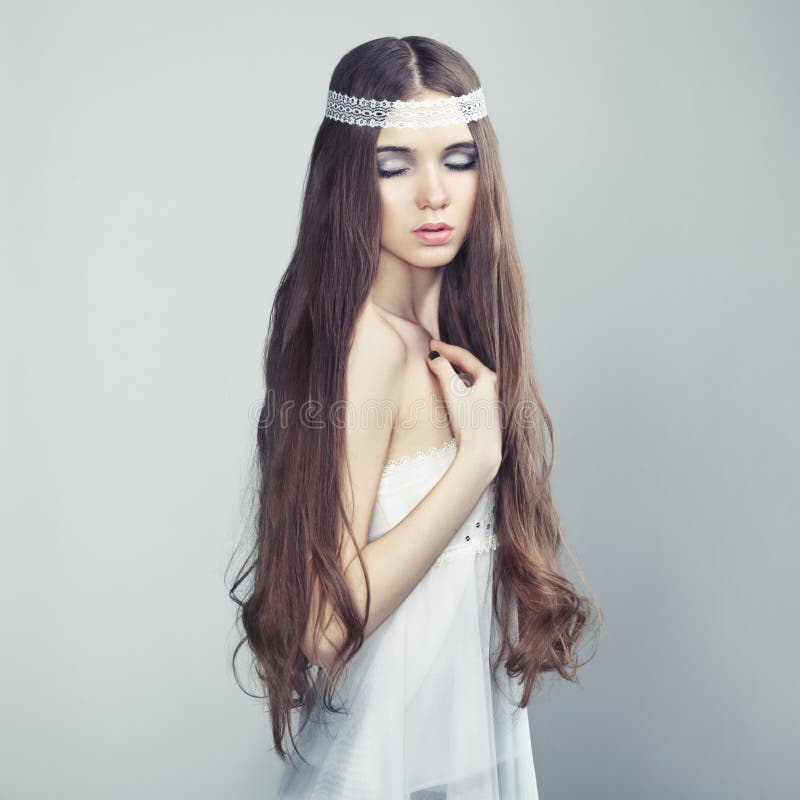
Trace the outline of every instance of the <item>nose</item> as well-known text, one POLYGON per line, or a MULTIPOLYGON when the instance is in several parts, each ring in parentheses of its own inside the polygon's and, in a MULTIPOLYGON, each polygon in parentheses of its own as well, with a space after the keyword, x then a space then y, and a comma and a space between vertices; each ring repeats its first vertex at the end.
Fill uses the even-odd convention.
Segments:
POLYGON ((418 171, 419 179, 417 190, 417 204, 419 208, 429 207, 438 209, 446 206, 449 202, 447 191, 439 172, 437 164, 428 164, 418 171))

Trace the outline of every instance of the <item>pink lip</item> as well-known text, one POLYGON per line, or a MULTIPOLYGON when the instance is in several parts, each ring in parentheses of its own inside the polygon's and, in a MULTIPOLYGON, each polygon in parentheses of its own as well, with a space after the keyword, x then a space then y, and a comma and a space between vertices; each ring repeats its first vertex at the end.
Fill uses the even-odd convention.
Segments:
POLYGON ((452 230, 452 226, 450 226, 446 223, 442 222, 435 222, 433 223, 425 223, 413 231, 414 232, 425 230, 448 229, 452 230))
POLYGON ((447 229, 433 231, 424 229, 413 231, 414 234, 426 244, 439 245, 446 243, 451 237, 453 233, 453 228, 445 228, 447 229))
POLYGON ((446 243, 451 237, 453 232, 453 228, 445 223, 427 223, 412 231, 416 236, 426 244, 435 245, 440 245, 446 243))

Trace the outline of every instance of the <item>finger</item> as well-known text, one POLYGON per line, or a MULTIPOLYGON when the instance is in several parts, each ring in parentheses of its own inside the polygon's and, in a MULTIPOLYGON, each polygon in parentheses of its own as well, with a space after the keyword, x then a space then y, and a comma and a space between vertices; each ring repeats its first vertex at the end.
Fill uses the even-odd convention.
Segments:
POLYGON ((464 348, 435 339, 431 339, 429 345, 430 348, 439 352, 451 362, 456 364, 476 376, 489 369, 473 354, 464 348))
POLYGON ((467 372, 457 371, 458 376, 467 387, 472 386, 475 380, 471 374, 467 372))
POLYGON ((451 388, 457 385, 452 382, 457 381, 463 383, 459 374, 453 367, 447 358, 441 354, 434 356, 434 351, 430 352, 428 360, 428 364, 431 370, 437 377, 445 393, 445 397, 450 397, 451 388))

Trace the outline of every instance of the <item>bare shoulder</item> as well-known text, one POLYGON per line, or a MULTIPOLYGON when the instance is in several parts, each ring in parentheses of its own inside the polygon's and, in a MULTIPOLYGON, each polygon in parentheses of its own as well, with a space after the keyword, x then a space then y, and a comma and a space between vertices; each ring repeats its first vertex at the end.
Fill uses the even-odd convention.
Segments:
POLYGON ((337 423, 345 426, 345 462, 342 476, 352 492, 345 491, 345 507, 353 525, 358 547, 366 545, 368 526, 377 495, 383 466, 386 460, 390 441, 399 416, 407 357, 407 348, 403 340, 383 318, 367 305, 361 312, 357 320, 347 359, 345 382, 346 414, 337 416, 337 423))
POLYGON ((387 349, 384 355, 395 360, 395 365, 404 363, 407 356, 407 344, 403 338, 398 332, 374 307, 368 300, 361 309, 356 321, 352 344, 360 343, 362 348, 371 346, 375 351, 387 349))
POLYGON ((408 353, 406 344, 393 328, 366 302, 357 319, 347 358, 345 379, 347 466, 357 484, 364 489, 367 503, 373 502, 381 469, 386 459, 392 434, 399 418, 408 353))
POLYGON ((397 331, 367 301, 361 310, 356 322, 347 360, 346 375, 349 396, 354 400, 394 400, 398 402, 408 355, 407 344, 397 331))

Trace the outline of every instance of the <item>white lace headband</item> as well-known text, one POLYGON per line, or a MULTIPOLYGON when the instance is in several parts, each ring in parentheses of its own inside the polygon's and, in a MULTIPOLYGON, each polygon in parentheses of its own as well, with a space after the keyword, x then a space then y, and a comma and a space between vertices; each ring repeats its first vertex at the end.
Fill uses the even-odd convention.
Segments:
POLYGON ((482 88, 460 96, 423 101, 381 100, 354 97, 329 89, 325 117, 347 124, 376 127, 421 128, 458 124, 482 118, 488 114, 482 88))

